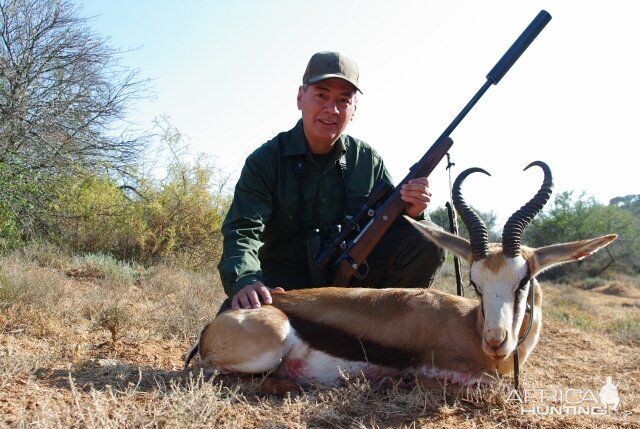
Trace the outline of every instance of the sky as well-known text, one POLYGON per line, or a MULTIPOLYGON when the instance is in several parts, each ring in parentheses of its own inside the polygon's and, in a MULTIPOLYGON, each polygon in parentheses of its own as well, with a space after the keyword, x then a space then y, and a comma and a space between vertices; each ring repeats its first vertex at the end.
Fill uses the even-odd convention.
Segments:
MULTIPOLYGON (((497 86, 492 86, 451 136, 455 143, 450 151, 453 177, 468 167, 483 167, 493 176, 471 175, 463 185, 464 199, 479 210, 496 212, 500 223, 533 196, 543 180, 540 168, 521 170, 533 160, 544 160, 553 170, 556 193, 566 191, 582 192, 605 204, 613 197, 639 193, 636 149, 639 141, 640 111, 640 24, 640 1, 565 0, 559 1, 464 0, 434 1, 327 0, 322 2, 293 0, 245 1, 86 0, 80 3, 82 15, 91 17, 91 28, 109 39, 112 46, 127 51, 120 61, 153 81, 154 98, 138 103, 130 119, 150 129, 153 119, 165 115, 187 137, 192 153, 207 153, 235 181, 247 156, 261 144, 294 126, 300 116, 295 99, 307 62, 314 52, 326 50, 339 51, 355 59, 360 69, 360 95, 357 111, 346 132, 371 144, 381 155, 395 180, 400 181, 485 82, 489 71, 542 8, 554 18, 497 86)), ((444 159, 430 177, 434 207, 442 206, 449 197, 449 173, 444 159)))

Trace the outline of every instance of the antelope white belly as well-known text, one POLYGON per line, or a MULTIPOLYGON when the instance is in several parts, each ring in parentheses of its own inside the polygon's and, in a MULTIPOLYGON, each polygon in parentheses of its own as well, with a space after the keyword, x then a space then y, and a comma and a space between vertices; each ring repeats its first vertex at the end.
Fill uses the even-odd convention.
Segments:
POLYGON ((339 384, 349 377, 356 376, 361 374, 370 379, 376 379, 386 376, 395 375, 399 372, 393 369, 360 361, 352 361, 330 355, 324 352, 312 348, 297 336, 295 329, 291 329, 287 339, 289 349, 281 365, 281 372, 291 379, 300 384, 320 384, 330 386, 334 386, 339 384))

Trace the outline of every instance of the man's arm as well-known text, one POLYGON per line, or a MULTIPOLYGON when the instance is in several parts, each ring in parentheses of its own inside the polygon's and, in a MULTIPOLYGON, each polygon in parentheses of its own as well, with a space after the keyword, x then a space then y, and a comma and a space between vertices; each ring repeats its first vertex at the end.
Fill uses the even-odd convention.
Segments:
POLYGON ((246 287, 262 280, 262 273, 258 256, 258 250, 263 244, 263 235, 265 224, 270 218, 272 211, 271 183, 273 182, 273 175, 269 168, 268 156, 259 149, 247 158, 234 192, 233 200, 228 213, 222 225, 223 243, 223 253, 218 267, 225 292, 229 297, 233 297, 241 290, 246 287))

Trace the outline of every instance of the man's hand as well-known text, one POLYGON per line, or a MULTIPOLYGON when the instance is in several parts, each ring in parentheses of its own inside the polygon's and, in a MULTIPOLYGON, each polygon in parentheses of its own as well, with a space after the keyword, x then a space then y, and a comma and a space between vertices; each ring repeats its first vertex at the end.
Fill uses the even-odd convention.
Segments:
POLYGON ((406 214, 412 218, 418 217, 428 206, 432 195, 429 189, 429 183, 427 177, 422 177, 420 178, 412 179, 407 183, 402 186, 400 192, 401 198, 405 203, 405 208, 406 214))
POLYGON ((246 309, 259 308, 261 305, 261 299, 264 304, 271 304, 272 302, 271 292, 280 293, 285 291, 279 287, 273 289, 266 286, 260 281, 257 281, 248 285, 243 288, 233 296, 231 303, 232 309, 237 309, 242 308, 246 309))

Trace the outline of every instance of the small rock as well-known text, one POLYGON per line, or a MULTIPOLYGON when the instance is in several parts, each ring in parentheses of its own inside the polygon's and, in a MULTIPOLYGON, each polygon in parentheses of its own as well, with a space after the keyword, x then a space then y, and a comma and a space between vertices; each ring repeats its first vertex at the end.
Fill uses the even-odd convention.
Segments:
POLYGON ((97 361, 98 365, 102 367, 115 366, 119 365, 120 363, 119 361, 115 359, 111 359, 103 358, 104 359, 100 359, 97 361))

